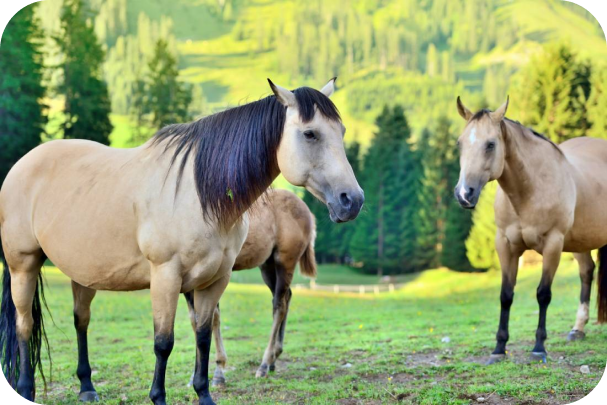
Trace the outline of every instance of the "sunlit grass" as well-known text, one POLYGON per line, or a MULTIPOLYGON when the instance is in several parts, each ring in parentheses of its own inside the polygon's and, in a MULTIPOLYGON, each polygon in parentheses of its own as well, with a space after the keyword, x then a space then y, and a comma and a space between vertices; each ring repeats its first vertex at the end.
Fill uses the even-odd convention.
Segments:
MULTIPOLYGON (((405 277, 406 285, 395 293, 368 294, 363 297, 295 289, 290 311, 284 353, 278 364, 278 372, 264 380, 254 379, 254 373, 266 345, 271 321, 271 294, 264 284, 231 283, 221 301, 223 333, 229 358, 226 391, 213 390, 213 396, 223 404, 263 403, 336 403, 339 399, 350 398, 366 403, 387 402, 399 397, 404 403, 426 404, 473 403, 477 397, 490 395, 516 403, 525 402, 570 403, 588 393, 597 383, 605 367, 607 330, 595 324, 594 292, 587 340, 568 344, 565 338, 574 321, 579 293, 579 279, 576 266, 567 259, 558 271, 548 314, 548 364, 526 364, 527 354, 532 348, 538 316, 535 290, 540 277, 538 266, 521 269, 511 319, 510 361, 491 367, 479 365, 492 350, 499 313, 499 273, 465 274, 439 269, 405 277), (591 374, 585 375, 578 371, 582 364, 590 365, 591 374), (448 335, 450 343, 441 342, 448 335)), ((128 293, 100 292, 93 304, 91 325, 89 333, 93 379, 105 404, 146 403, 154 367, 152 322, 149 291, 128 293)), ((52 384, 46 397, 40 398, 44 404, 77 404, 76 347, 71 314, 72 301, 69 282, 57 269, 47 268, 46 275, 48 282, 47 297, 56 324, 47 322, 54 363, 52 384)), ((186 387, 194 361, 193 339, 184 302, 180 300, 175 329, 176 342, 167 373, 168 400, 175 404, 189 404, 196 398, 193 389, 186 387)), ((344 269, 321 266, 319 280, 324 273, 336 278, 344 269)), ((258 277, 258 270, 240 273, 258 277)))

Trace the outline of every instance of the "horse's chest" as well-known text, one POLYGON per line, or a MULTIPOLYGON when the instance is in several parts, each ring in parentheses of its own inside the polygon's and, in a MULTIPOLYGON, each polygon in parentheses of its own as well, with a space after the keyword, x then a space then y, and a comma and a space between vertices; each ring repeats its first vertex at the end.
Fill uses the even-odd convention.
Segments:
POLYGON ((183 291, 189 291, 196 288, 201 289, 230 274, 235 261, 241 249, 247 234, 248 226, 248 221, 240 221, 240 223, 234 226, 230 231, 225 234, 220 234, 208 240, 206 244, 196 247, 192 245, 192 250, 187 253, 187 259, 183 261, 188 263, 183 270, 183 280, 182 287, 183 291))

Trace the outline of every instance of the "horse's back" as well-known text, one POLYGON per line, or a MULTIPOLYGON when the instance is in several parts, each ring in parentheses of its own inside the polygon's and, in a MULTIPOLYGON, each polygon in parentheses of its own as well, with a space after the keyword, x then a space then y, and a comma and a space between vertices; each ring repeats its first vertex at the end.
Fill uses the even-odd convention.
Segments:
POLYGON ((271 189, 266 192, 252 207, 249 211, 249 229, 246 240, 234 266, 234 270, 242 270, 257 267, 265 262, 274 252, 277 258, 285 265, 294 265, 310 242, 314 232, 314 218, 308 207, 300 198, 290 191, 278 189, 271 189))
POLYGON ((607 164, 607 140, 585 137, 578 137, 566 141, 560 144, 559 146, 569 160, 575 163, 581 163, 589 161, 593 162, 595 161, 607 164))
POLYGON ((307 206, 298 196, 291 192, 286 190, 274 190, 270 197, 273 202, 278 229, 277 237, 278 253, 283 264, 287 266, 294 266, 310 243, 314 236, 315 228, 314 217, 307 206))

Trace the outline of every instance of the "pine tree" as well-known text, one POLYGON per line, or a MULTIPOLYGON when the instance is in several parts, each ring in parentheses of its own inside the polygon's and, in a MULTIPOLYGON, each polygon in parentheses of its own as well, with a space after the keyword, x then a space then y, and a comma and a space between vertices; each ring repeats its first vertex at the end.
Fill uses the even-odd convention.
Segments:
POLYGON ((189 113, 188 109, 192 99, 191 90, 178 81, 179 74, 176 57, 169 51, 167 43, 162 39, 157 41, 154 53, 149 65, 149 74, 148 78, 149 94, 147 110, 152 114, 152 124, 156 129, 168 124, 189 121, 189 113))
POLYGON ((496 227, 494 216, 494 202, 498 185, 495 181, 488 184, 484 187, 476 207, 472 215, 473 226, 465 243, 466 247, 467 256, 472 266, 478 270, 499 269, 499 262, 495 246, 496 227))
POLYGON ((42 34, 39 28, 38 22, 34 15, 34 4, 20 10, 9 22, 2 36, 2 43, 0 49, 0 186, 13 165, 30 150, 39 144, 47 119, 43 112, 43 107, 41 100, 45 93, 45 88, 41 85, 42 75, 42 56, 39 50, 42 39, 42 34))
POLYGON ((588 63, 578 61, 577 56, 568 45, 560 44, 547 46, 542 54, 532 59, 528 65, 516 77, 511 100, 515 100, 511 113, 525 125, 532 126, 555 142, 560 143, 568 139, 585 135, 590 126, 587 115, 586 103, 590 93, 590 83, 591 69, 588 63))
POLYGON ((363 168, 360 180, 366 196, 365 210, 357 220, 356 229, 352 237, 351 248, 355 260, 363 263, 365 271, 375 272, 379 275, 399 272, 407 270, 402 264, 406 264, 412 249, 408 249, 409 245, 403 243, 403 230, 407 224, 402 221, 410 217, 410 212, 416 201, 407 169, 414 165, 410 142, 411 132, 402 107, 396 106, 392 109, 385 107, 376 121, 379 130, 365 156, 363 168))
POLYGON ((61 18, 61 35, 55 38, 63 58, 60 67, 64 78, 58 88, 58 93, 65 97, 65 105, 64 109, 65 121, 61 126, 64 138, 75 138, 92 140, 109 146, 109 136, 113 128, 109 118, 111 106, 106 85, 101 77, 102 65, 105 56, 103 50, 96 37, 93 27, 88 20, 82 0, 67 0, 63 8, 61 18))
POLYGON ((591 80, 591 91, 588 102, 587 108, 588 114, 587 114, 589 122, 592 126, 588 133, 588 136, 605 139, 607 139, 607 114, 604 113, 607 111, 607 69, 603 66, 602 68, 593 70, 591 80))
MULTIPOLYGON (((457 271, 470 271, 472 267, 468 259, 465 241, 468 237, 470 233, 472 225, 472 217, 471 212, 461 208, 454 197, 453 190, 459 178, 459 162, 457 153, 453 153, 450 160, 445 165, 447 176, 447 185, 445 189, 443 198, 445 202, 446 214, 445 218, 444 239, 442 244, 441 265, 457 271)), ((453 151, 458 151, 453 144, 453 151)), ((453 136, 453 140, 457 139, 453 136)))

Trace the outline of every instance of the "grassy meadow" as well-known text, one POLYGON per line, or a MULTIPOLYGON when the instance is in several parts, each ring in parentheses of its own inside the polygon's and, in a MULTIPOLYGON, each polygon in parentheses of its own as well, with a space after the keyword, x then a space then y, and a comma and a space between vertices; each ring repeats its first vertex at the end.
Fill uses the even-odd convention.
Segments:
MULTIPOLYGON (((285 341, 285 351, 277 363, 277 372, 266 379, 256 379, 254 375, 266 345, 271 323, 271 296, 256 270, 237 273, 235 279, 248 272, 247 284, 232 282, 222 298, 222 330, 228 355, 227 388, 212 390, 212 396, 222 404, 334 403, 349 404, 409 403, 414 404, 469 404, 484 396, 486 403, 566 404, 583 397, 596 386, 605 369, 607 329, 597 325, 594 304, 585 342, 567 343, 565 338, 575 319, 579 289, 578 269, 572 261, 565 261, 557 274, 548 319, 548 364, 528 364, 527 357, 533 345, 538 313, 534 292, 541 272, 536 266, 521 269, 511 319, 510 358, 504 363, 488 367, 482 364, 493 347, 499 312, 499 273, 464 274, 438 269, 407 277, 405 286, 396 292, 362 296, 296 290, 292 301, 285 341), (581 374, 580 365, 589 365, 590 374, 581 374)), ((100 292, 93 304, 89 340, 93 379, 103 404, 146 404, 154 367, 152 319, 148 291, 130 293, 100 292)), ((47 393, 37 398, 43 404, 76 404, 79 384, 75 374, 77 354, 71 312, 72 301, 69 280, 56 269, 47 267, 47 298, 55 323, 46 317, 54 365, 52 380, 47 393)), ((194 364, 194 342, 187 315, 185 301, 181 300, 176 322, 176 340, 167 375, 167 400, 174 404, 192 404, 196 397, 193 389, 186 386, 194 364)), ((343 268, 320 266, 319 281, 348 278, 343 268)))

